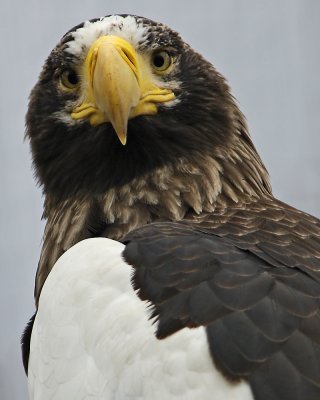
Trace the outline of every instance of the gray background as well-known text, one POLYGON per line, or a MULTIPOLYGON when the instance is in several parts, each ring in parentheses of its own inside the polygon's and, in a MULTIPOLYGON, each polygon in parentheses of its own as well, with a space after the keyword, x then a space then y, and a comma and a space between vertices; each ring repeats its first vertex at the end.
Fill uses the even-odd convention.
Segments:
POLYGON ((33 281, 40 250, 43 224, 40 220, 42 205, 41 193, 33 180, 28 144, 23 142, 24 130, 24 116, 26 111, 28 94, 36 80, 42 64, 50 51, 66 31, 83 20, 112 13, 131 13, 146 16, 165 23, 181 33, 184 39, 211 61, 228 79, 242 109, 246 115, 254 141, 271 175, 275 195, 281 199, 320 217, 319 145, 320 141, 319 117, 320 113, 320 58, 319 51, 320 23, 320 0, 239 0, 175 1, 171 0, 149 1, 76 1, 56 0, 51 2, 30 0, 20 1, 0 2, 1 59, 0 68, 1 89, 0 102, 1 155, 0 160, 1 235, 0 346, 0 400, 27 399, 26 381, 20 360, 19 337, 26 322, 33 312, 33 281))

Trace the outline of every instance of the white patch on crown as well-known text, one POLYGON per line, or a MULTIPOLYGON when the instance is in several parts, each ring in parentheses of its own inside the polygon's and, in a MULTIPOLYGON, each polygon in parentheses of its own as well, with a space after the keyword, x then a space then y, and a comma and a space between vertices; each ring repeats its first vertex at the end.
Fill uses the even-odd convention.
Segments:
POLYGON ((144 24, 138 22, 134 16, 128 16, 124 17, 116 15, 111 15, 113 16, 104 17, 99 20, 94 22, 86 21, 83 26, 72 33, 74 40, 67 43, 67 47, 65 51, 76 56, 80 56, 87 52, 87 51, 95 40, 104 35, 115 35, 124 39, 131 43, 134 48, 136 48, 146 40, 149 28, 142 25, 144 24))

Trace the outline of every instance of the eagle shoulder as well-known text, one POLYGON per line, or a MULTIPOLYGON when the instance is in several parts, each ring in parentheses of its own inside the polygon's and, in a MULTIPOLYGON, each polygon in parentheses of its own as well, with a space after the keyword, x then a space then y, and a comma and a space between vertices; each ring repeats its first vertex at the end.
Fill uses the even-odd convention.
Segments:
POLYGON ((136 295, 131 283, 132 268, 124 261, 122 255, 125 245, 106 238, 92 238, 78 243, 65 253, 58 261, 48 276, 42 290, 31 338, 29 366, 29 391, 32 399, 76 399, 86 395, 96 399, 108 398, 119 399, 145 398, 160 399, 175 399, 179 396, 187 400, 196 398, 211 399, 231 398, 237 400, 252 400, 250 388, 245 382, 234 384, 225 379, 221 373, 215 369, 211 359, 204 327, 200 326, 196 329, 183 329, 162 341, 156 337, 147 304, 136 295))
MULTIPOLYGON (((320 287, 315 268, 311 268, 307 256, 305 265, 287 264, 284 260, 292 259, 293 247, 290 241, 287 252, 283 244, 283 257, 275 258, 259 245, 259 232, 253 245, 250 239, 245 247, 245 231, 236 239, 235 226, 226 224, 220 229, 215 229, 211 216, 211 227, 204 228, 201 224, 179 223, 158 223, 147 226, 129 234, 125 239, 126 247, 124 254, 126 261, 134 266, 133 283, 141 299, 149 301, 152 305, 152 316, 158 320, 156 336, 163 339, 185 328, 205 326, 212 359, 219 370, 231 381, 245 380, 249 381, 255 400, 305 399, 318 399, 320 395, 320 328, 319 309, 320 287)), ((274 242, 268 247, 281 254, 274 242)), ((265 237, 261 228, 260 238, 265 237)))

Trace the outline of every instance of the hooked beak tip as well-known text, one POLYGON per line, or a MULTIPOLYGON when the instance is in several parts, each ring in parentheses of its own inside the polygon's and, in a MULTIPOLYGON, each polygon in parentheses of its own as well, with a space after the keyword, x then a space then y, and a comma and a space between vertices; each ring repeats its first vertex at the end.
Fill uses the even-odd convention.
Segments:
POLYGON ((113 127, 113 128, 119 140, 123 146, 126 145, 127 139, 127 134, 126 130, 122 128, 120 129, 116 129, 114 125, 112 123, 113 127))

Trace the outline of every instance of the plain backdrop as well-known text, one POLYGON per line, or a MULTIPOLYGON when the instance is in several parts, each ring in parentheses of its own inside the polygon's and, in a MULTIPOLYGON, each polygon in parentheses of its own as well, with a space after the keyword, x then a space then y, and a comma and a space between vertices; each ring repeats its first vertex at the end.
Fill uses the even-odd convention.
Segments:
POLYGON ((1 273, 0 308, 0 400, 27 400, 26 380, 22 367, 19 342, 21 333, 28 319, 33 314, 33 282, 40 250, 43 225, 41 221, 42 205, 41 191, 36 186, 32 170, 28 143, 24 141, 24 117, 27 107, 29 93, 36 80, 44 60, 63 34, 72 27, 87 19, 114 13, 129 13, 146 16, 165 23, 181 33, 184 39, 207 58, 228 78, 234 94, 247 118, 253 139, 270 173, 275 195, 284 201, 320 217, 319 145, 320 141, 320 45, 320 0, 228 0, 186 1, 162 0, 158 1, 118 0, 65 1, 22 0, 8 2, 2 1, 0 5, 1 24, 0 73, 1 86, 0 105, 1 151, 0 162, 1 273))

